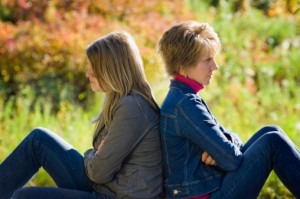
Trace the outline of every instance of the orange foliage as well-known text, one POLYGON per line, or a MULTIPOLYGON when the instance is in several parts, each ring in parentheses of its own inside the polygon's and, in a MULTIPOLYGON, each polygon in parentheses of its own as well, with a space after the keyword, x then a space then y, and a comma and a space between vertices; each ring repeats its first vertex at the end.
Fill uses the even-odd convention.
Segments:
POLYGON ((162 64, 158 63, 155 48, 157 41, 165 29, 176 22, 193 18, 193 15, 185 9, 184 1, 178 0, 161 1, 157 0, 150 1, 146 0, 76 0, 78 1, 67 0, 63 1, 59 0, 4 0, 0 6, 8 13, 0 23, 0 86, 3 94, 9 96, 17 93, 22 85, 31 85, 37 94, 46 95, 50 94, 55 95, 57 91, 49 92, 50 89, 59 91, 60 87, 53 87, 53 83, 48 89, 49 81, 57 81, 63 85, 70 85, 75 89, 70 91, 75 93, 75 98, 82 100, 83 92, 86 92, 87 83, 84 73, 88 64, 84 52, 87 45, 95 39, 112 31, 125 30, 133 34, 140 48, 148 77, 154 81, 156 77, 153 73, 158 70, 162 70, 162 64))

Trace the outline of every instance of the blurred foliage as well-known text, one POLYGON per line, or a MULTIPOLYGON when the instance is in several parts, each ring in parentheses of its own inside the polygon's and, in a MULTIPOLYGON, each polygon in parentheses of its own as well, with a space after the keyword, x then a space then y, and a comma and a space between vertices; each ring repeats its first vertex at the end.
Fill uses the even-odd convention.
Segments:
MULTIPOLYGON (((294 14, 299 11, 300 5, 300 1, 298 0, 203 0, 204 3, 210 6, 218 7, 225 3, 226 4, 227 3, 231 4, 232 11, 236 11, 235 12, 239 11, 243 12, 247 11, 250 7, 253 7, 263 11, 266 15, 270 16, 282 14, 286 12, 293 14, 294 14)), ((194 1, 198 1, 196 0, 191 0, 194 1)))
POLYGON ((146 66, 147 74, 152 73, 151 78, 157 80, 158 76, 154 75, 154 71, 163 71, 162 65, 158 63, 155 51, 156 42, 163 30, 175 21, 181 21, 192 15, 184 10, 184 2, 178 0, 172 1, 120 0, 79 0, 75 1, 69 0, 64 1, 56 0, 34 0, 30 1, 20 0, 2 0, 0 6, 0 57, 0 93, 6 100, 13 96, 18 95, 24 85, 29 85, 36 94, 35 96, 48 98, 54 102, 58 102, 63 99, 79 102, 86 101, 88 82, 85 73, 88 63, 85 54, 85 47, 95 39, 112 31, 126 30, 133 34, 141 48, 141 53, 146 66), (68 95, 61 96, 61 90, 69 90, 68 95))

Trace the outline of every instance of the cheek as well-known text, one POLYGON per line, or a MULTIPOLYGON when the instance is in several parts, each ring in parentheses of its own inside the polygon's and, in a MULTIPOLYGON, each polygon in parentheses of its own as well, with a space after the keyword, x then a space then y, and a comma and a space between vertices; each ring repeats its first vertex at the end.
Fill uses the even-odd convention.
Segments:
POLYGON ((207 65, 207 67, 205 69, 206 74, 207 73, 211 73, 211 71, 212 65, 211 64, 207 65))
POLYGON ((95 84, 97 88, 100 88, 100 86, 97 80, 95 80, 95 84))
POLYGON ((206 68, 203 67, 201 68, 199 68, 197 72, 199 76, 207 76, 205 75, 209 72, 208 67, 204 67, 206 68))

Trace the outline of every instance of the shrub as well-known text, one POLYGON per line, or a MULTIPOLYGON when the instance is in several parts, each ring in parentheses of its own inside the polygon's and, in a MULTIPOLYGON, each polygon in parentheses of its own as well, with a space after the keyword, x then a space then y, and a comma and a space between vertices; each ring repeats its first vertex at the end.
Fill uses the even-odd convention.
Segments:
POLYGON ((0 30, 0 54, 4 59, 0 60, 1 71, 0 76, 1 93, 6 99, 19 93, 23 85, 30 85, 36 96, 50 98, 55 104, 63 98, 77 102, 85 102, 88 83, 85 76, 85 71, 89 63, 85 56, 85 47, 93 40, 112 31, 123 29, 129 31, 135 37, 140 48, 145 65, 147 76, 152 81, 157 80, 158 76, 153 75, 155 71, 163 70, 157 60, 155 49, 156 43, 163 30, 172 22, 192 16, 184 8, 182 1, 151 1, 141 0, 137 1, 129 0, 84 1, 86 0, 70 1, 51 0, 45 1, 33 0, 29 3, 24 0, 2 2, 1 7, 5 12, 1 13, 0 30), (60 90, 69 90, 68 95, 62 96, 60 90))

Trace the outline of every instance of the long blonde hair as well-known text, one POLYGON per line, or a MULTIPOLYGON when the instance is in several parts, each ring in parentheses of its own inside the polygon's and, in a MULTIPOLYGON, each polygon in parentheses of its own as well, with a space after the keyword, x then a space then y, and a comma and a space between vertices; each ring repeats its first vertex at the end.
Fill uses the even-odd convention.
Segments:
POLYGON ((99 132, 103 127, 108 128, 112 120, 114 111, 120 99, 132 92, 134 92, 140 95, 145 99, 155 112, 159 112, 159 108, 153 98, 152 93, 144 72, 143 63, 137 46, 130 34, 124 31, 122 32, 117 32, 111 33, 95 41, 87 47, 86 52, 96 78, 100 86, 105 92, 106 96, 102 108, 102 110, 94 120, 97 124, 96 131, 95 133, 99 132))

